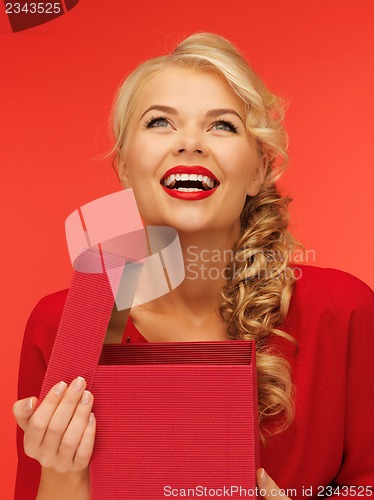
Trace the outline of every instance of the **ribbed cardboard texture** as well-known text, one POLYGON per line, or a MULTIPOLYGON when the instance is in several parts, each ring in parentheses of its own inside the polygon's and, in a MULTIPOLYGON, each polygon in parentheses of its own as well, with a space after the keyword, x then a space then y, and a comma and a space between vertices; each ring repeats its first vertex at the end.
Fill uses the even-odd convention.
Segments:
POLYGON ((97 433, 90 471, 91 496, 93 500, 141 499, 152 500, 165 498, 165 487, 193 489, 199 486, 211 489, 235 486, 250 489, 255 488, 255 474, 259 458, 257 412, 257 392, 254 343, 245 341, 136 344, 103 345, 104 340, 114 301, 109 282, 105 274, 75 271, 61 320, 40 396, 40 402, 52 386, 62 379, 69 383, 78 375, 85 377, 88 389, 94 393, 94 411, 97 421, 97 433))
POLYGON ((104 347, 102 362, 126 363, 122 365, 99 365, 92 388, 95 395, 94 411, 97 419, 97 434, 94 453, 91 463, 91 495, 93 499, 165 499, 165 487, 188 490, 203 486, 209 490, 240 485, 247 490, 255 488, 255 472, 258 465, 258 445, 256 379, 252 342, 231 341, 227 342, 122 345, 104 347))

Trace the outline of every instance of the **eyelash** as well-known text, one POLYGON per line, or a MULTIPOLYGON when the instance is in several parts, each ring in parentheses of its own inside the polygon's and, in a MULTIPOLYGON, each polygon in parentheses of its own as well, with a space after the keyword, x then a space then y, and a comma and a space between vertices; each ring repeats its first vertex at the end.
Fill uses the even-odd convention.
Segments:
POLYGON ((152 117, 147 120, 146 125, 147 128, 151 128, 151 125, 156 122, 160 120, 163 120, 168 121, 166 117, 164 116, 159 116, 157 117, 152 117))
MULTIPOLYGON (((213 126, 219 124, 224 124, 228 126, 230 128, 231 132, 236 133, 238 132, 238 128, 235 124, 228 120, 218 120, 214 122, 213 121, 213 126)), ((158 121, 163 120, 167 121, 169 123, 167 118, 164 116, 159 116, 157 117, 152 117, 147 120, 146 125, 147 128, 152 128, 152 125, 158 121)))
POLYGON ((228 120, 218 120, 214 122, 213 125, 216 125, 222 123, 228 126, 233 133, 237 133, 238 131, 238 127, 232 122, 228 120))

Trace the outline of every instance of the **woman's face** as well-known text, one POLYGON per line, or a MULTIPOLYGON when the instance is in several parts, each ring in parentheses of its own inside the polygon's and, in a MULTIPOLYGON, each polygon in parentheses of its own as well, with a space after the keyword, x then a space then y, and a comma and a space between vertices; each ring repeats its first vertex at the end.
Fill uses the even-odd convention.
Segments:
POLYGON ((214 73, 188 70, 183 68, 170 68, 157 73, 144 87, 137 102, 135 112, 131 120, 123 150, 122 162, 119 173, 124 187, 133 189, 139 210, 146 225, 166 225, 186 233, 227 229, 229 232, 238 229, 239 219, 247 195, 254 196, 259 192, 264 177, 265 169, 263 160, 257 149, 255 141, 245 130, 245 105, 232 91, 227 83, 214 73))

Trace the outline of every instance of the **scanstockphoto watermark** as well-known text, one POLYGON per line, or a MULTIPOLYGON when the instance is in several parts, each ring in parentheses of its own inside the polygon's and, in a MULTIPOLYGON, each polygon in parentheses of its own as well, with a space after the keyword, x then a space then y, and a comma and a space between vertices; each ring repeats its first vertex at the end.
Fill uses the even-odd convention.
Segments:
POLYGON ((268 492, 257 487, 253 488, 246 488, 242 486, 233 485, 229 486, 223 486, 216 488, 210 488, 206 486, 200 485, 190 488, 177 488, 167 484, 163 489, 163 493, 164 497, 169 497, 212 498, 216 497, 237 498, 255 498, 261 496, 282 496, 290 498, 296 497, 297 493, 296 489, 288 489, 284 490, 280 489, 273 489, 268 492))
POLYGON ((198 498, 221 497, 243 498, 276 497, 287 497, 291 499, 297 496, 308 498, 315 496, 322 498, 333 496, 352 497, 350 496, 364 497, 368 498, 374 496, 372 486, 321 486, 302 486, 301 491, 297 492, 296 488, 280 489, 282 488, 274 488, 267 491, 258 487, 252 488, 246 488, 242 486, 238 486, 234 485, 215 488, 199 485, 192 488, 178 488, 168 485, 163 487, 163 493, 164 497, 194 497, 198 498))
POLYGON ((243 264, 249 261, 249 266, 247 267, 248 281, 266 277, 274 272, 274 266, 269 265, 273 262, 283 262, 287 258, 288 262, 292 263, 292 267, 287 272, 287 277, 292 278, 300 279, 303 270, 297 266, 300 264, 311 264, 316 262, 316 253, 313 249, 284 252, 270 250, 266 251, 249 249, 241 249, 239 253, 229 249, 200 249, 196 246, 192 245, 187 248, 185 257, 186 273, 186 279, 193 280, 199 279, 206 280, 215 280, 220 279, 229 280, 243 272, 243 264))

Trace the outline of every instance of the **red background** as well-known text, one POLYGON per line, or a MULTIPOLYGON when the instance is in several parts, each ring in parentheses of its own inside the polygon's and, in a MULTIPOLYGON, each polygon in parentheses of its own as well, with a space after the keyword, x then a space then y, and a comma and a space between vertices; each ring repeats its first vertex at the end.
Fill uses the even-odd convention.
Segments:
POLYGON ((141 1, 137 2, 82 0, 69 12, 52 22, 14 34, 0 3, 1 119, 0 149, 3 286, 2 291, 1 410, 3 481, 0 488, 0 498, 12 499, 16 462, 14 424, 10 408, 16 397, 18 361, 24 327, 31 310, 40 297, 69 285, 71 270, 65 243, 64 221, 68 214, 83 204, 120 188, 109 162, 103 155, 108 150, 107 123, 112 98, 117 85, 135 64, 173 48, 177 40, 196 31, 211 31, 225 36, 238 45, 271 89, 286 98, 290 103, 286 121, 290 137, 290 165, 282 183, 283 190, 292 196, 292 229, 307 247, 315 251, 315 265, 340 268, 374 286, 372 219, 373 180, 374 52, 373 20, 374 8, 371 0, 335 1, 271 0, 267 2, 244 0, 233 2, 191 0, 187 3, 141 1))

